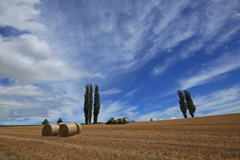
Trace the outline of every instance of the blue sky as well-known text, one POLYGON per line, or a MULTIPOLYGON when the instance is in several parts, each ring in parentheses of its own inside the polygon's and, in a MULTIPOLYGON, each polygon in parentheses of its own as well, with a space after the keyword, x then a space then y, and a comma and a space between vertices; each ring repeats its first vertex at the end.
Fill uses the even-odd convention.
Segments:
POLYGON ((61 117, 64 122, 84 122, 84 115, 83 111, 85 87, 86 83, 98 84, 100 89, 101 105, 99 121, 104 122, 111 117, 127 117, 131 120, 140 121, 147 121, 151 118, 157 120, 183 118, 178 102, 177 89, 188 90, 191 94, 193 101, 196 106, 196 117, 240 112, 240 2, 236 0, 227 1, 221 0, 202 0, 196 1, 186 0, 178 1, 174 0, 144 1, 124 0, 120 1, 114 0, 100 0, 96 1, 90 0, 41 0, 0 0, 0 124, 40 124, 46 118, 53 124, 61 117))

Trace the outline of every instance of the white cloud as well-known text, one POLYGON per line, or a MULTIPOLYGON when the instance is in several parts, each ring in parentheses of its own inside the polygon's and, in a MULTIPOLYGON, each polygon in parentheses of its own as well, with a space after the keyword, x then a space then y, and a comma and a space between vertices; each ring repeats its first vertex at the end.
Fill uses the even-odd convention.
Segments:
POLYGON ((213 115, 220 114, 235 113, 240 112, 240 86, 239 84, 230 88, 216 91, 210 94, 203 96, 197 96, 193 98, 193 101, 196 106, 197 109, 196 112, 201 115, 213 115))
POLYGON ((44 90, 35 86, 30 85, 20 86, 9 86, 1 87, 0 98, 0 118, 1 124, 40 124, 46 118, 52 123, 56 123, 58 118, 62 118, 66 122, 84 122, 83 107, 81 107, 83 103, 83 97, 79 97, 79 95, 83 95, 83 90, 81 93, 81 89, 76 87, 74 83, 63 82, 59 84, 54 83, 53 89, 44 90))
MULTIPOLYGON (((79 106, 81 106, 79 102, 77 103, 71 104, 70 100, 66 105, 58 108, 49 109, 47 112, 47 114, 48 120, 54 122, 55 124, 59 117, 60 118, 64 121, 62 122, 74 122, 81 123, 85 122, 83 110, 84 109, 79 106)), ((81 100, 82 104, 84 103, 81 100)))
POLYGON ((134 120, 139 113, 138 111, 137 113, 138 106, 130 106, 130 107, 124 110, 123 113, 128 116, 125 116, 130 119, 128 120, 132 119, 130 120, 134 120))
POLYGON ((51 92, 47 92, 43 90, 38 87, 31 85, 19 86, 21 85, 17 85, 15 86, 6 86, 4 87, 0 86, 0 96, 28 96, 32 97, 41 96, 47 96, 52 94, 51 92))
POLYGON ((139 116, 137 120, 138 121, 147 121, 151 118, 160 120, 161 119, 168 119, 172 117, 181 118, 182 118, 182 114, 179 107, 175 106, 177 107, 171 107, 163 111, 158 111, 152 112, 145 114, 139 116))
MULTIPOLYGON (((17 118, 14 120, 1 121, 1 124, 6 125, 24 125, 22 124, 27 125, 34 125, 32 124, 42 125, 42 121, 46 118, 44 117, 40 117, 34 116, 36 117, 30 117, 26 118, 26 117, 21 118, 17 118)), ((52 122, 55 123, 57 122, 52 122)), ((51 121, 50 123, 52 123, 51 121)))
POLYGON ((170 58, 166 58, 161 64, 154 66, 153 70, 153 74, 156 75, 163 74, 169 67, 175 63, 176 63, 177 57, 168 57, 170 58))
MULTIPOLYGON (((239 6, 236 1, 228 2, 208 2, 204 8, 201 2, 189 1, 152 1, 144 2, 137 4, 130 2, 120 3, 118 2, 113 4, 96 2, 98 3, 87 2, 83 9, 76 10, 65 10, 65 14, 61 14, 61 19, 65 20, 59 25, 59 19, 57 14, 53 14, 49 11, 51 18, 50 22, 47 17, 42 17, 44 21, 55 37, 63 36, 62 33, 69 33, 69 27, 75 36, 68 36, 64 35, 64 39, 56 40, 57 46, 68 51, 66 56, 72 55, 83 58, 84 65, 91 71, 104 74, 101 78, 118 76, 123 72, 131 72, 145 65, 151 60, 155 58, 162 59, 159 64, 154 67, 152 72, 156 75, 162 74, 171 66, 184 59, 191 57, 197 51, 201 49, 206 49, 205 44, 209 48, 225 42, 230 39, 239 30, 238 20, 234 17, 239 6), (85 23, 84 19, 77 16, 87 15, 90 23, 85 23), (236 23, 231 24, 230 29, 226 29, 230 19, 236 23), (81 21, 75 23, 71 20, 77 18, 81 21), (176 51, 176 47, 179 52, 167 52, 172 50, 176 51), (58 26, 57 29, 51 26, 58 26), (69 46, 69 51, 65 48, 69 46), (224 15, 220 14, 224 11, 224 15), (97 10, 92 10, 93 7, 97 10)), ((60 4, 58 12, 62 13, 60 4)), ((66 6, 71 4, 61 4, 66 6)))
POLYGON ((104 91, 101 92, 101 95, 114 94, 122 92, 122 90, 117 88, 114 88, 104 91))
POLYGON ((11 26, 20 30, 39 31, 47 31, 47 28, 42 24, 37 21, 39 14, 40 16, 41 11, 34 8, 34 4, 40 3, 39 0, 29 1, 24 0, 24 1, 6 0, 1 0, 0 7, 0 26, 4 26, 3 27, 7 26, 11 26))
POLYGON ((61 81, 71 79, 77 79, 81 77, 88 77, 90 73, 86 72, 80 72, 76 70, 69 65, 65 62, 53 56, 52 51, 47 42, 39 40, 35 35, 26 34, 16 38, 8 38, 0 37, 0 46, 1 50, 0 55, 0 77, 7 77, 12 80, 16 80, 17 83, 39 83, 51 81, 61 81))
POLYGON ((31 1, 27 0, 20 1, 12 0, 1 0, 0 7, 0 26, 6 27, 7 26, 11 26, 20 30, 37 31, 47 31, 47 28, 42 24, 37 21, 38 19, 39 14, 40 16, 41 11, 34 8, 34 4, 40 3, 39 0, 35 0, 31 1))
MULTIPOLYGON (((16 86, 2 87, 1 96, 27 96, 32 93, 31 97, 36 99, 31 101, 24 99, 11 100, 3 99, 1 103, 4 107, 0 108, 13 121, 15 116, 18 121, 20 115, 31 120, 30 109, 32 114, 37 104, 39 108, 43 107, 48 109, 37 112, 40 118, 46 117, 55 122, 57 118, 62 117, 67 120, 83 120, 83 113, 78 111, 82 100, 78 100, 77 96, 83 94, 68 88, 68 84, 62 84, 66 80, 78 80, 82 77, 93 78, 106 78, 118 76, 123 72, 133 71, 155 58, 164 58, 153 69, 153 74, 158 75, 164 73, 167 69, 179 61, 190 57, 197 51, 206 47, 206 51, 211 51, 232 38, 239 29, 237 11, 239 7, 238 1, 224 2, 208 2, 205 9, 195 9, 202 3, 190 1, 154 1, 144 2, 132 5, 130 1, 125 3, 117 2, 113 5, 109 3, 88 2, 84 8, 62 12, 60 6, 67 8, 68 3, 59 5, 54 12, 46 10, 42 18, 41 12, 33 6, 40 3, 38 0, 26 0, 22 1, 2 0, 0 4, 0 27, 11 26, 19 30, 29 31, 39 36, 27 34, 14 38, 6 38, 0 37, 0 78, 8 77, 16 82, 16 86), (31 85, 32 84, 50 82, 53 89, 49 92, 31 85), (56 92, 60 92, 58 88, 63 88, 64 96, 43 97, 56 92), (42 31, 50 30, 49 34, 42 34, 42 31), (176 53, 178 47, 182 48, 182 52, 176 53), (78 65, 78 69, 73 68, 72 64, 78 65), (39 17, 44 24, 37 22, 39 17), (86 70, 82 71, 81 67, 88 69, 91 73, 86 70), (186 43, 193 36, 194 40, 186 43), (86 22, 82 15, 88 17, 86 22), (62 60, 56 56, 63 56, 62 60), (26 115, 21 113, 26 110, 26 115), (235 23, 229 23, 230 19, 235 23), (189 9, 191 14, 187 15, 189 9), (74 21, 77 17, 79 21, 74 21), (79 63, 75 63, 76 58, 79 63)), ((189 83, 180 82, 183 88, 188 88, 205 83, 222 74, 232 70, 238 68, 239 56, 236 60, 229 58, 228 66, 219 62, 208 66, 190 79, 189 83)), ((112 116, 116 118, 126 116, 136 117, 136 107, 120 101, 106 101, 101 104, 100 120, 104 122, 112 116)), ((161 112, 155 112, 140 116, 138 119, 144 121, 150 118, 158 119, 176 117, 182 117, 178 107, 173 107, 168 110, 161 112)), ((123 90, 116 88, 101 92, 101 94, 110 94, 119 93, 123 90)), ((124 95, 132 97, 137 90, 133 90, 124 95)))
POLYGON ((234 36, 240 28, 239 23, 239 19, 235 17, 238 13, 237 8, 239 8, 239 4, 234 1, 228 2, 224 1, 214 2, 210 2, 204 10, 200 9, 194 9, 195 7, 199 7, 199 3, 191 1, 191 2, 184 1, 172 6, 174 7, 179 6, 176 11, 168 13, 167 9, 164 13, 171 16, 164 16, 168 18, 162 18, 163 22, 156 25, 159 31, 159 36, 156 36, 154 45, 145 56, 147 61, 158 54, 165 53, 161 51, 160 53, 161 49, 166 50, 172 49, 173 47, 180 46, 180 51, 176 53, 169 54, 164 61, 160 61, 158 65, 154 66, 152 72, 156 75, 162 74, 170 67, 178 62, 194 56, 196 51, 202 50, 206 53, 210 53, 227 42, 234 37, 234 36), (187 15, 181 15, 183 10, 193 9, 192 10, 191 16, 187 15), (192 37, 195 38, 185 44, 184 43, 185 40, 190 40, 192 37), (230 21, 235 22, 229 25, 230 21), (173 24, 170 20, 174 20, 173 24), (181 46, 178 44, 183 44, 181 46))
POLYGON ((160 112, 156 111, 157 112, 153 112, 146 114, 142 115, 136 120, 139 121, 149 121, 150 119, 151 118, 158 119, 160 115, 160 112))
MULTIPOLYGON (((226 89, 216 91, 206 95, 200 95, 193 97, 192 98, 194 103, 196 107, 195 117, 224 114, 235 113, 240 113, 240 85, 238 84, 234 86, 226 89)), ((174 106, 176 107, 171 107, 163 111, 156 111, 145 114, 139 115, 137 121, 149 121, 150 119, 151 118, 159 120, 168 119, 176 119, 183 118, 183 116, 179 106, 174 106)), ((187 116, 190 117, 190 115, 187 116)))
POLYGON ((240 67, 240 54, 238 53, 236 54, 225 54, 217 59, 215 62, 210 63, 205 67, 199 73, 195 75, 182 80, 179 82, 182 90, 191 88, 192 87, 204 84, 216 79, 217 77, 218 76, 231 71, 240 67))
POLYGON ((46 102, 33 100, 23 99, 13 99, 1 98, 0 101, 0 111, 1 109, 0 116, 0 121, 9 120, 15 120, 15 118, 29 117, 33 117, 34 115, 39 116, 47 116, 47 112, 48 108, 52 108, 57 107, 55 103, 51 102, 46 102))
POLYGON ((106 77, 106 76, 100 73, 95 73, 91 76, 94 78, 97 77, 105 79, 106 77))
POLYGON ((106 122, 108 119, 114 117, 112 118, 128 117, 130 119, 135 119, 135 115, 139 112, 134 111, 139 107, 136 106, 132 106, 127 103, 128 102, 114 101, 103 101, 105 102, 101 103, 100 114, 99 112, 98 121, 101 122, 106 122))
POLYGON ((127 97, 133 98, 133 94, 134 94, 140 89, 135 89, 125 94, 124 96, 127 97))
POLYGON ((137 88, 132 90, 124 95, 124 97, 130 97, 132 99, 134 94, 143 88, 143 85, 137 88))
POLYGON ((107 119, 114 117, 114 118, 119 116, 119 111, 123 108, 123 104, 122 103, 118 101, 114 102, 110 101, 106 101, 102 103, 101 106, 100 110, 101 110, 98 116, 98 120, 99 122, 103 122, 107 121, 107 119))

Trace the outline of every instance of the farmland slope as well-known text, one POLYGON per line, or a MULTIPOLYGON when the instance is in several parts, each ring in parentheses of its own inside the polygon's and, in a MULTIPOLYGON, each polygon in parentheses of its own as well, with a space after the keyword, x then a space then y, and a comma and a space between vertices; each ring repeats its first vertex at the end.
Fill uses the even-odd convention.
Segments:
POLYGON ((125 125, 107 125, 103 124, 93 125, 83 125, 83 130, 81 134, 66 138, 60 137, 41 137, 41 131, 43 126, 30 126, 0 127, 0 159, 236 159, 240 159, 240 113, 205 117, 174 120, 129 123, 125 125))

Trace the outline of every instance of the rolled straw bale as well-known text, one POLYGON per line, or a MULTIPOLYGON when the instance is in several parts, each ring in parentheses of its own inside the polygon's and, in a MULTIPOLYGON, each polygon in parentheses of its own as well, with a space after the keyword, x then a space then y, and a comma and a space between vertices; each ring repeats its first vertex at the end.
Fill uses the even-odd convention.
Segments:
POLYGON ((80 134, 82 130, 82 127, 79 123, 75 123, 77 127, 77 134, 80 134))
POLYGON ((60 126, 65 123, 58 123, 59 127, 60 126))
POLYGON ((78 130, 78 129, 75 123, 65 123, 61 125, 59 129, 60 136, 63 137, 73 136, 73 135, 77 134, 78 130))
POLYGON ((57 124, 48 124, 44 126, 42 130, 42 136, 55 136, 59 135, 59 125, 57 124))

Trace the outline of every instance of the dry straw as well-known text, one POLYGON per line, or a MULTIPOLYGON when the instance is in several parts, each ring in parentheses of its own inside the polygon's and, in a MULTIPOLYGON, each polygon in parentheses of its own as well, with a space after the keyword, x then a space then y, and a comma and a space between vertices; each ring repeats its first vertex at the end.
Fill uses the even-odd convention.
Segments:
POLYGON ((42 136, 57 136, 59 133, 59 125, 57 124, 48 124, 44 126, 42 130, 42 136))
POLYGON ((78 130, 78 128, 76 124, 74 123, 64 123, 66 124, 61 124, 59 130, 60 136, 63 137, 73 136, 73 135, 77 134, 78 130))
POLYGON ((77 134, 80 134, 82 130, 82 127, 79 123, 75 123, 77 127, 77 134))
POLYGON ((58 123, 59 127, 60 126, 65 123, 58 123))

